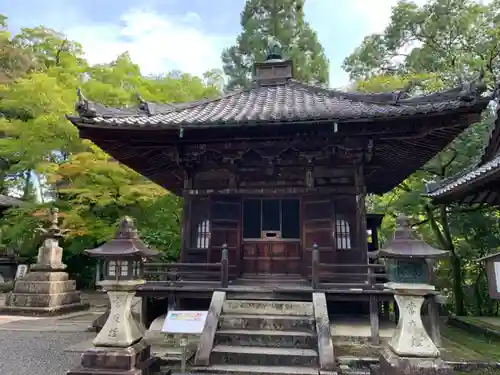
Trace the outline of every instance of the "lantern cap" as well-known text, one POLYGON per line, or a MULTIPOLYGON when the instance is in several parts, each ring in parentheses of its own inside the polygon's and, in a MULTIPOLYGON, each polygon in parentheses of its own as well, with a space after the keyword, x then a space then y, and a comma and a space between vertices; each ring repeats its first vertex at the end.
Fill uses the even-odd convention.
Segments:
POLYGON ((90 256, 104 258, 135 257, 150 258, 155 256, 159 253, 149 248, 139 237, 132 218, 125 216, 120 221, 119 228, 115 236, 115 238, 94 249, 86 250, 85 253, 90 256))
POLYGON ((384 258, 397 258, 401 259, 408 258, 436 258, 448 256, 449 252, 444 250, 437 249, 427 244, 426 242, 419 238, 415 230, 411 226, 409 218, 403 215, 399 215, 396 220, 396 227, 393 239, 386 242, 382 248, 377 253, 377 257, 384 258))

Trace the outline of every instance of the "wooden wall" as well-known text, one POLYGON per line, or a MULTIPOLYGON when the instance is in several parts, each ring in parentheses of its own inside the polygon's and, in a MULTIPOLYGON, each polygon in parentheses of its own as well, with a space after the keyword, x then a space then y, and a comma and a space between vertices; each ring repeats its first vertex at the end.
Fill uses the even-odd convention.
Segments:
MULTIPOLYGON (((300 273, 304 275, 311 275, 312 249, 314 242, 319 246, 321 263, 339 263, 362 264, 366 262, 367 256, 366 235, 359 235, 360 228, 366 228, 366 223, 359 226, 358 219, 356 195, 326 195, 311 194, 300 196, 301 206, 301 239, 293 241, 242 241, 242 196, 234 195, 215 195, 207 197, 193 196, 186 197, 188 211, 184 216, 185 221, 182 257, 183 262, 198 263, 214 263, 220 261, 222 246, 226 242, 228 246, 229 264, 234 266, 229 273, 234 277, 242 272, 255 273, 300 273)), ((363 220, 367 219, 362 212, 363 220)))

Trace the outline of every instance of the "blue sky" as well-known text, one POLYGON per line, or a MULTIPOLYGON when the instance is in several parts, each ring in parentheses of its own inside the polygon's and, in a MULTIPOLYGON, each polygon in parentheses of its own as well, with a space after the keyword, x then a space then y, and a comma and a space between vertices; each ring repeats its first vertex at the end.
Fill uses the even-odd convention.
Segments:
MULTIPOLYGON (((240 30, 239 19, 245 0, 0 0, 0 13, 6 15, 13 31, 23 27, 42 25, 64 32, 71 38, 82 43, 90 63, 110 62, 120 53, 128 50, 134 61, 140 65, 143 73, 163 73, 176 69, 198 75, 212 68, 221 68, 220 55, 223 48, 233 43, 240 30)), ((307 20, 316 31, 330 61, 330 84, 333 88, 348 85, 348 78, 341 68, 342 61, 362 40, 365 35, 383 30, 389 19, 391 8, 398 0, 306 0, 305 12, 307 20)))

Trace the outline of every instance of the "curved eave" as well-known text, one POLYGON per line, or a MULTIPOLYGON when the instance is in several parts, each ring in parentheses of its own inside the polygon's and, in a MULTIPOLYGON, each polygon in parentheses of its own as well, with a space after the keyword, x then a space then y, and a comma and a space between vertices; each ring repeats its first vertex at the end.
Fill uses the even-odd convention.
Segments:
POLYGON ((424 195, 434 200, 432 201, 437 204, 458 203, 465 203, 470 204, 483 203, 498 204, 496 197, 485 196, 498 189, 489 185, 500 180, 500 155, 489 162, 464 174, 452 181, 436 188, 424 195))
POLYGON ((71 115, 66 116, 73 124, 79 128, 143 130, 176 130, 183 129, 191 131, 218 128, 240 128, 266 126, 283 126, 291 124, 303 125, 336 123, 340 125, 351 123, 374 123, 384 121, 414 119, 449 115, 457 113, 478 113, 483 111, 490 102, 490 98, 479 98, 471 102, 460 102, 454 101, 452 105, 443 109, 436 108, 428 111, 416 110, 409 113, 400 113, 392 112, 360 115, 356 117, 341 116, 335 112, 320 116, 315 116, 311 114, 306 114, 302 117, 277 118, 279 119, 268 118, 234 121, 189 122, 189 117, 184 121, 163 123, 160 117, 169 115, 137 116, 119 117, 113 116, 90 117, 71 115))

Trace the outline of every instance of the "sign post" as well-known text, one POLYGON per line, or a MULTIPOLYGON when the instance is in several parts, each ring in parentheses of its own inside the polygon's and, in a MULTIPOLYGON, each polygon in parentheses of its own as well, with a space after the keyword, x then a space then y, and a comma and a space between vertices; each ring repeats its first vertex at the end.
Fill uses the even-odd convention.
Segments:
POLYGON ((208 311, 169 311, 165 319, 161 332, 177 334, 181 334, 180 345, 182 350, 181 357, 181 373, 186 374, 187 351, 188 341, 185 335, 190 334, 201 334, 203 330, 208 313, 208 311))

